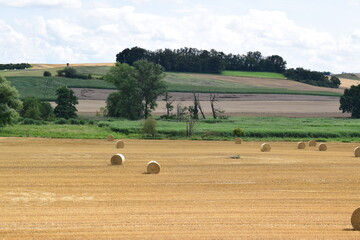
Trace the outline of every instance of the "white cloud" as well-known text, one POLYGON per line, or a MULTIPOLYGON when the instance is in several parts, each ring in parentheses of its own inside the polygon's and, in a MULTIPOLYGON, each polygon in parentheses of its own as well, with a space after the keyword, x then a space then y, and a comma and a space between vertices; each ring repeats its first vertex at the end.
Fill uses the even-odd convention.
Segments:
POLYGON ((226 53, 243 54, 249 51, 261 51, 265 56, 276 54, 282 56, 288 63, 288 67, 303 67, 315 70, 326 70, 334 72, 349 71, 359 71, 360 62, 360 30, 354 31, 352 35, 340 37, 334 36, 329 33, 302 27, 293 22, 284 12, 274 11, 250 10, 246 15, 219 15, 200 6, 196 6, 189 12, 180 17, 162 16, 137 12, 136 8, 128 6, 119 8, 99 7, 88 9, 79 9, 76 15, 65 18, 55 17, 51 18, 41 17, 33 17, 18 20, 17 24, 0 22, 0 62, 47 62, 51 63, 62 62, 107 62, 115 61, 115 55, 125 48, 137 46, 152 50, 167 48, 194 47, 201 49, 215 49, 226 53))
POLYGON ((348 0, 348 4, 351 6, 357 6, 355 7, 360 6, 360 1, 358 0, 348 0))
POLYGON ((81 0, 0 0, 0 4, 13 7, 30 7, 35 6, 54 7, 77 8, 81 8, 82 4, 81 0))

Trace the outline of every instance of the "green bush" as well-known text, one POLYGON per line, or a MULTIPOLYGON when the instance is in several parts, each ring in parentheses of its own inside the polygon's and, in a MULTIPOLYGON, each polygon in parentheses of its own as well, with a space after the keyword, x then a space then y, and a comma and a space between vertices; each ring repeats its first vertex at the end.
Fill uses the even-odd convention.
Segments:
POLYGON ((234 137, 235 136, 237 137, 244 136, 244 132, 241 128, 237 128, 233 130, 234 137))
POLYGON ((80 121, 77 119, 69 119, 69 123, 72 125, 80 125, 80 121))
POLYGON ((67 120, 63 118, 60 118, 56 120, 55 123, 56 124, 61 125, 68 124, 68 121, 67 120))
POLYGON ((141 133, 146 137, 155 137, 156 135, 156 120, 151 117, 149 117, 144 121, 141 133))
POLYGON ((52 76, 51 72, 47 71, 44 71, 43 76, 46 77, 51 77, 52 76))

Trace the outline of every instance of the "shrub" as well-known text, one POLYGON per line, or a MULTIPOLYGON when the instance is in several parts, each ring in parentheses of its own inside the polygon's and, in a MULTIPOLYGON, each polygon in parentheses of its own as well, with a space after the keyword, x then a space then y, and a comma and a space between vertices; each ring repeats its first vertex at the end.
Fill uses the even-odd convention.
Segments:
POLYGON ((156 133, 156 122, 152 117, 148 117, 144 122, 142 129, 142 133, 144 136, 155 137, 156 133))
POLYGON ((69 119, 69 123, 72 125, 80 125, 80 121, 77 119, 69 119))
POLYGON ((35 125, 35 120, 30 118, 24 118, 22 123, 25 125, 35 125))
POLYGON ((244 136, 244 132, 241 128, 237 128, 233 130, 234 137, 235 136, 237 137, 244 136))
POLYGON ((55 123, 56 124, 61 125, 68 124, 68 121, 67 120, 63 118, 60 118, 56 120, 55 123))
POLYGON ((52 76, 51 72, 47 71, 44 71, 43 76, 46 77, 51 77, 52 76))

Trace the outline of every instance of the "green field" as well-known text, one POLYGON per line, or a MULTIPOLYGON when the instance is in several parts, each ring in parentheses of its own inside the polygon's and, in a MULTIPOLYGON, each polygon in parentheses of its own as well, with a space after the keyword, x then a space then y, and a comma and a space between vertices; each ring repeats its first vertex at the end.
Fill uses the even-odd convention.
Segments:
MULTIPOLYGON (((198 121, 195 126, 195 134, 189 138, 185 136, 186 123, 175 121, 157 120, 157 130, 159 139, 183 139, 206 140, 230 140, 234 139, 233 130, 240 127, 246 133, 242 138, 246 140, 271 141, 307 141, 311 139, 322 141, 360 142, 360 134, 359 129, 360 123, 360 119, 340 118, 297 118, 275 117, 231 117, 226 120, 216 120, 210 119, 198 121)), ((107 134, 112 134, 117 138, 142 138, 141 130, 143 121, 136 121, 113 119, 94 122, 96 123, 91 125, 55 125, 53 122, 46 125, 25 125, 19 124, 12 126, 7 126, 0 129, 0 136, 16 136, 39 137, 64 138, 105 138, 107 134)))
POLYGON ((264 78, 269 78, 282 79, 286 79, 286 78, 283 74, 270 72, 256 72, 238 71, 224 71, 223 70, 222 75, 227 76, 234 76, 245 77, 264 78))
POLYGON ((66 86, 76 88, 87 88, 110 89, 115 89, 114 85, 109 83, 102 80, 94 79, 76 79, 57 77, 48 77, 20 76, 16 77, 12 76, 13 77, 6 77, 7 80, 11 82, 13 86, 17 88, 22 99, 28 96, 33 96, 45 100, 56 100, 56 90, 62 86, 66 86))
POLYGON ((332 92, 320 91, 306 91, 292 90, 281 88, 271 88, 261 87, 249 85, 233 82, 211 79, 205 75, 201 74, 188 75, 177 73, 166 73, 166 77, 165 80, 168 87, 168 91, 173 92, 202 92, 207 93, 211 92, 222 93, 235 93, 258 94, 294 94, 309 95, 332 96, 340 96, 341 94, 336 93, 332 92))

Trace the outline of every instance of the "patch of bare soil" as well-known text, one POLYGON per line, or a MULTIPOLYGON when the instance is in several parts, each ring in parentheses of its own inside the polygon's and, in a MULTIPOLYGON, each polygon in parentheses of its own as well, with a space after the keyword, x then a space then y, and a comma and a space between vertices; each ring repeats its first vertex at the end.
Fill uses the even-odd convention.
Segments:
POLYGON ((104 140, 88 140, 13 138, 0 138, 0 237, 6 239, 235 239, 359 239, 359 232, 352 230, 350 219, 352 212, 359 206, 360 192, 359 180, 360 162, 352 153, 357 144, 349 143, 327 143, 328 151, 320 152, 315 147, 298 150, 295 143, 271 142, 271 152, 260 152, 260 142, 245 142, 236 146, 234 142, 125 140, 125 149, 115 150, 115 143, 104 140), (155 160, 161 164, 161 172, 157 175, 145 174, 147 161, 155 160), (125 165, 110 166, 110 156, 120 151, 126 158, 125 165))
MULTIPOLYGON (((264 94, 263 94, 217 94, 218 100, 215 106, 225 111, 225 115, 236 116, 275 116, 298 117, 349 117, 349 114, 343 114, 339 109, 339 97, 299 95, 264 94)), ((110 93, 115 90, 83 89, 78 89, 74 89, 76 95, 80 100, 77 108, 80 114, 94 114, 102 107, 106 106, 105 100, 110 93)), ((173 104, 175 107, 179 104, 183 107, 193 105, 193 97, 192 93, 170 93, 174 100, 173 104)), ((209 94, 199 93, 199 97, 201 105, 205 113, 211 115, 211 110, 209 99, 209 94)), ((157 102, 158 106, 153 113, 161 115, 166 113, 165 103, 160 97, 157 102)))

